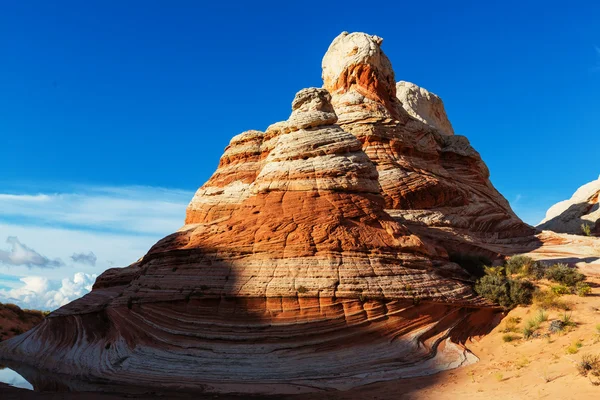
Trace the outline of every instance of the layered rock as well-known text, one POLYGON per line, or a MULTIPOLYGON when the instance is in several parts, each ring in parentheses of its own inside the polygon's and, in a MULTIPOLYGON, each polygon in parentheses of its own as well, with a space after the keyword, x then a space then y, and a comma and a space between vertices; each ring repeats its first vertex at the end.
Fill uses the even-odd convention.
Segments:
POLYGON ((397 86, 391 64, 381 49, 382 38, 361 33, 344 33, 334 40, 323 59, 324 86, 332 95, 332 101, 342 128, 357 137, 363 145, 363 150, 376 166, 387 212, 421 237, 426 237, 445 247, 449 252, 468 253, 480 253, 490 256, 499 256, 510 253, 516 245, 523 251, 538 244, 533 237, 535 230, 523 222, 514 214, 505 198, 494 188, 489 178, 489 171, 479 155, 464 136, 454 135, 439 98, 415 86, 400 82, 397 86), (402 89, 398 94, 397 87, 402 89))
POLYGON ((562 201, 549 208, 544 219, 537 227, 543 230, 549 230, 560 233, 583 234, 582 225, 587 225, 592 233, 600 234, 600 176, 599 178, 580 187, 573 195, 570 199, 562 201))
MULTIPOLYGON (((98 278, 91 293, 54 312, 37 328, 0 346, 1 357, 30 362, 58 377, 77 375, 95 390, 116 390, 113 385, 142 385, 147 387, 224 392, 280 393, 349 388, 374 381, 429 374, 477 361, 463 345, 470 337, 485 333, 497 320, 496 308, 473 294, 467 273, 448 261, 445 249, 420 239, 384 210, 386 201, 380 190, 378 170, 356 137, 339 126, 326 89, 309 88, 297 93, 289 120, 272 125, 264 132, 249 131, 232 139, 211 179, 200 189, 188 207, 185 227, 158 242, 142 259, 126 268, 108 270, 98 278)), ((70 378, 59 383, 81 389, 70 378)))
MULTIPOLYGON (((343 33, 334 40, 323 59, 323 89, 309 88, 296 93, 290 117, 261 131, 247 131, 231 139, 213 176, 198 190, 187 209, 185 225, 153 246, 145 256, 127 268, 108 270, 98 278, 91 293, 53 313, 34 330, 0 344, 0 357, 32 363, 55 376, 79 375, 94 390, 115 390, 106 384, 221 392, 280 393, 349 388, 375 381, 428 374, 477 361, 463 345, 472 337, 485 333, 498 319, 497 308, 473 294, 471 276, 449 260, 449 253, 478 253, 500 256, 535 247, 534 229, 523 223, 491 184, 487 167, 465 137, 454 134, 440 98, 414 85, 397 82, 390 62, 381 49, 382 38, 361 33, 343 33)), ((59 384, 74 385, 72 378, 59 384)))

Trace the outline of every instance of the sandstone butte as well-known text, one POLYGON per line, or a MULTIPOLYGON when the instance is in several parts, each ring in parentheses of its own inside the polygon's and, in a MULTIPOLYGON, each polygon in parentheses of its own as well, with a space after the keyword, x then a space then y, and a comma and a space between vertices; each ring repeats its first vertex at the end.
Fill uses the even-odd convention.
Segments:
POLYGON ((570 199, 558 203, 554 205, 548 210, 544 219, 538 226, 539 229, 549 230, 560 233, 579 234, 583 234, 582 225, 586 225, 590 228, 590 232, 596 234, 600 234, 600 176, 599 178, 580 187, 573 195, 570 199))
MULTIPOLYGON (((551 244, 554 257, 565 256, 564 246, 574 240, 548 232, 536 235, 536 230, 521 221, 491 183, 487 167, 465 137, 454 134, 439 97, 410 83, 396 81, 390 61, 381 50, 382 38, 361 33, 341 33, 329 47, 322 62, 324 87, 303 89, 293 98, 291 117, 262 131, 247 131, 233 137, 212 177, 198 190, 188 207, 184 227, 156 243, 143 258, 125 268, 108 270, 98 278, 91 293, 55 311, 33 330, 0 344, 0 358, 21 362, 17 369, 40 389, 55 387, 57 379, 72 390, 107 390, 108 385, 230 393, 301 393, 324 390, 345 390, 372 382, 427 375, 478 361, 465 346, 470 339, 486 333, 502 318, 497 307, 478 297, 472 290, 472 279, 460 266, 449 261, 449 253, 480 254, 495 258, 514 253, 529 252, 542 259, 543 242, 551 244), (35 374, 22 363, 37 367, 44 374, 35 374)), ((592 248, 586 241, 580 248, 592 248)))

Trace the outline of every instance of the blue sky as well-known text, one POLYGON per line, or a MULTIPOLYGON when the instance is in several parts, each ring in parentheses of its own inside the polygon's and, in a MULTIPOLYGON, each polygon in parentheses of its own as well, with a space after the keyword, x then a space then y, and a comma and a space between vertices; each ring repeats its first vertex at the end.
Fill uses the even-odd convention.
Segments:
POLYGON ((77 273, 98 274, 111 265, 125 265, 143 254, 154 241, 180 226, 190 196, 212 173, 229 138, 247 129, 265 129, 269 124, 287 118, 294 94, 303 87, 321 86, 321 59, 332 39, 342 31, 363 31, 384 37, 383 47, 393 64, 397 79, 414 82, 441 96, 456 133, 466 135, 490 168, 492 181, 525 221, 537 224, 549 206, 570 196, 577 187, 598 177, 600 64, 600 3, 591 1, 415 2, 215 2, 210 6, 198 1, 6 1, 0 14, 0 202, 0 251, 14 251, 5 238, 18 237, 19 242, 49 260, 63 260, 60 269, 26 265, 0 265, 0 290, 18 290, 20 279, 39 275, 60 290, 59 280, 77 273), (96 266, 78 264, 71 255, 92 253, 97 257, 96 266), (131 245, 116 252, 122 241, 131 245))

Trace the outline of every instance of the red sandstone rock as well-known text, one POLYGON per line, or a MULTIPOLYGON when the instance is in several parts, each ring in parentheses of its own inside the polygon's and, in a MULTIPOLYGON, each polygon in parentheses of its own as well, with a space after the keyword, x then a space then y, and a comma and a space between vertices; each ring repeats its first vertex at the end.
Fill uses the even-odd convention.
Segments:
POLYGON ((511 243, 532 241, 532 229, 520 221, 489 181, 487 168, 463 136, 450 136, 409 115, 396 96, 396 84, 390 62, 380 49, 381 39, 363 34, 343 34, 333 42, 323 61, 325 89, 307 88, 295 95, 289 120, 271 125, 265 132, 249 131, 232 138, 214 174, 191 200, 183 228, 158 242, 143 258, 125 269, 110 269, 99 277, 91 293, 56 311, 37 328, 0 346, 1 356, 32 363, 55 374, 78 374, 91 382, 227 392, 283 393, 349 388, 375 381, 430 374, 476 361, 463 345, 470 337, 485 333, 496 320, 495 307, 473 294, 469 275, 448 260, 448 251, 476 250, 500 255, 511 243))
MULTIPOLYGON (((433 103, 429 108, 425 103, 428 97, 423 95, 417 103, 403 106, 396 96, 396 83, 391 64, 381 49, 382 38, 361 33, 343 33, 333 41, 323 60, 324 87, 332 94, 332 102, 337 113, 340 127, 356 136, 362 143, 364 152, 376 166, 387 212, 422 238, 426 237, 454 253, 481 253, 493 256, 507 254, 500 251, 504 245, 527 247, 536 246, 536 240, 532 240, 534 229, 521 221, 513 212, 505 198, 494 188, 489 179, 489 171, 478 153, 471 147, 467 138, 459 135, 453 135, 437 96, 429 96, 433 103), (368 69, 370 78, 365 81, 356 78, 356 72, 368 69), (431 115, 417 115, 422 110, 436 110, 438 114, 433 121, 431 115)), ((407 94, 403 93, 400 99, 407 101, 407 94)), ((418 91, 416 85, 412 85, 412 91, 418 91)))

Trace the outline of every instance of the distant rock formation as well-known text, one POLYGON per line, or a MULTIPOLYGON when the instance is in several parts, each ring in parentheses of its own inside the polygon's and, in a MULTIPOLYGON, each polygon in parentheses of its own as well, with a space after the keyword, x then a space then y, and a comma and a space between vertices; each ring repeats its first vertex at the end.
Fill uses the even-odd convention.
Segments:
POLYGON ((24 310, 14 304, 4 304, 0 303, 0 342, 21 334, 29 330, 41 322, 44 318, 44 313, 36 310, 24 310))
POLYGON ((583 234, 582 225, 588 225, 592 233, 600 234, 600 176, 599 178, 580 187, 573 195, 570 199, 562 201, 549 208, 544 219, 537 227, 543 230, 549 230, 560 233, 583 234))
POLYGON ((222 392, 281 393, 349 388, 376 381, 429 374, 477 361, 464 345, 470 337, 486 333, 498 320, 497 307, 474 295, 471 277, 448 257, 451 252, 476 252, 501 256, 509 245, 531 243, 534 230, 519 220, 489 180, 488 169, 465 137, 453 135, 438 97, 412 86, 399 99, 392 65, 381 49, 382 38, 361 33, 343 33, 334 40, 323 59, 324 88, 306 88, 295 94, 290 117, 261 131, 247 131, 233 138, 221 158, 216 172, 197 192, 188 207, 184 227, 155 244, 145 256, 127 268, 106 270, 97 280, 91 293, 55 311, 35 330, 0 345, 0 357, 28 362, 63 376, 78 375, 91 382, 222 392))

